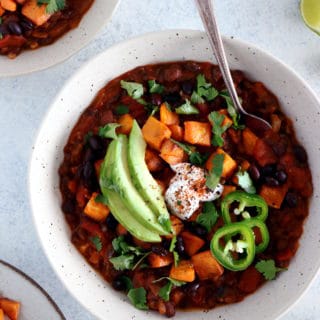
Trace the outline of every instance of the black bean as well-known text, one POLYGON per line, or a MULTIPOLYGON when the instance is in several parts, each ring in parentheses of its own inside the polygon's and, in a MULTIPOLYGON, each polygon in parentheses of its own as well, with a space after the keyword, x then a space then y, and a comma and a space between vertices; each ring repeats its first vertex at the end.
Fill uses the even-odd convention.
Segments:
POLYGON ((158 246, 154 245, 151 247, 151 251, 156 254, 162 256, 166 256, 168 255, 168 251, 164 248, 162 246, 158 246))
POLYGON ((286 196, 285 197, 285 202, 289 207, 293 208, 297 206, 298 204, 298 199, 297 195, 293 192, 289 192, 291 191, 287 192, 286 196))
POLYGON ((94 170, 93 166, 91 162, 88 161, 84 163, 82 174, 85 181, 87 181, 91 179, 93 175, 94 171, 94 170))
POLYGON ((258 181, 260 177, 260 172, 256 165, 253 164, 249 167, 248 172, 250 176, 254 181, 258 181))
POLYGON ((178 252, 179 255, 183 255, 185 253, 185 249, 184 242, 181 236, 177 236, 177 239, 175 247, 177 252, 178 252))
POLYGON ((200 286, 201 285, 197 282, 193 282, 191 283, 186 285, 185 287, 185 291, 187 294, 187 295, 191 296, 195 296, 197 293, 198 289, 200 286))
POLYGON ((284 183, 287 179, 287 175, 285 171, 281 170, 279 172, 278 170, 275 174, 275 175, 276 181, 277 179, 280 183, 284 183))
POLYGON ((96 135, 94 135, 90 137, 89 136, 88 143, 91 149, 96 151, 97 150, 98 150, 102 149, 103 145, 103 142, 101 137, 96 135))
POLYGON ((297 145, 293 147, 293 152, 296 158, 299 162, 303 164, 307 162, 307 154, 305 150, 302 146, 298 145, 297 145))
POLYGON ((173 92, 175 93, 171 93, 163 95, 163 100, 169 103, 170 104, 175 104, 181 102, 181 97, 179 93, 177 92, 173 92))
POLYGON ((118 222, 111 213, 107 216, 106 220, 106 224, 108 228, 109 229, 114 231, 116 228, 118 224, 118 222))
POLYGON ((165 249, 169 250, 171 244, 171 240, 169 239, 164 238, 162 241, 162 245, 165 249))
POLYGON ((95 158, 94 154, 92 150, 88 148, 89 149, 86 149, 84 156, 84 162, 91 162, 95 160, 95 158))
POLYGON ((23 32, 21 27, 18 22, 12 21, 11 20, 8 24, 8 28, 11 32, 13 34, 18 35, 22 35, 23 32))
POLYGON ((202 237, 206 236, 207 232, 207 229, 201 225, 199 224, 195 224, 192 229, 193 233, 198 236, 201 237, 202 237))
POLYGON ((162 98, 160 94, 157 94, 155 93, 151 95, 151 102, 153 105, 160 106, 162 102, 162 98))
POLYGON ((121 277, 115 277, 117 278, 113 279, 112 283, 112 287, 116 290, 118 291, 122 291, 126 290, 126 284, 121 277))
POLYGON ((262 167, 260 171, 262 176, 264 177, 269 176, 273 176, 276 171, 276 167, 273 165, 267 165, 263 167, 262 167))
POLYGON ((0 24, 0 32, 2 35, 3 36, 7 35, 8 33, 9 35, 9 31, 7 25, 3 24, 0 24))
POLYGON ((32 22, 30 20, 24 19, 20 22, 20 24, 24 31, 28 31, 32 30, 34 26, 32 22))
POLYGON ((74 200, 70 199, 67 200, 62 203, 62 209, 64 213, 74 213, 75 208, 75 204, 74 200))
POLYGON ((278 180, 272 177, 268 176, 266 177, 265 178, 265 182, 268 186, 273 187, 279 186, 280 184, 278 180))
POLYGON ((194 87, 193 82, 189 80, 190 81, 186 81, 182 82, 181 86, 184 93, 189 94, 187 95, 191 95, 193 91, 194 87))

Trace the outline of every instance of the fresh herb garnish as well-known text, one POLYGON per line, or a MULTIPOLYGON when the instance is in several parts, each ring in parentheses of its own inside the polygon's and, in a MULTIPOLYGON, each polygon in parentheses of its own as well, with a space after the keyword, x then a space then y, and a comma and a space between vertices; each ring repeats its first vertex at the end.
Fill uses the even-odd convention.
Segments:
POLYGON ((174 253, 173 254, 174 261, 174 265, 177 266, 179 262, 180 258, 178 252, 175 251, 175 247, 177 240, 176 236, 173 236, 173 237, 170 244, 169 251, 170 252, 174 253))
POLYGON ((164 86, 160 84, 159 84, 154 80, 150 80, 148 81, 149 91, 151 93, 156 93, 161 94, 164 90, 164 86))
POLYGON ((169 252, 173 252, 175 248, 175 243, 176 245, 177 239, 175 235, 174 235, 171 240, 169 248, 169 252))
POLYGON ((195 114, 199 114, 199 110, 191 104, 189 100, 187 99, 186 99, 184 104, 183 104, 175 109, 175 111, 177 114, 190 115, 195 114))
POLYGON ((206 186, 211 189, 214 190, 218 184, 220 180, 222 173, 223 169, 224 155, 222 154, 217 154, 213 157, 212 162, 213 165, 211 170, 206 178, 206 186))
POLYGON ((233 127, 236 129, 240 129, 241 131, 246 126, 239 124, 240 119, 240 115, 236 110, 234 106, 231 98, 229 94, 226 90, 220 92, 220 96, 224 98, 226 102, 227 106, 227 110, 229 114, 232 119, 233 123, 233 127))
POLYGON ((170 294, 173 286, 175 286, 179 287, 186 284, 186 282, 181 281, 173 279, 169 277, 163 277, 152 282, 155 282, 153 283, 159 282, 163 280, 168 280, 168 283, 159 290, 159 297, 163 299, 165 301, 169 301, 170 297, 170 294))
POLYGON ((201 104, 205 102, 205 100, 210 101, 216 98, 219 94, 217 90, 213 87, 211 83, 206 82, 206 80, 203 74, 199 74, 197 77, 197 88, 195 92, 194 90, 191 96, 191 101, 192 103, 201 104))
POLYGON ((129 82, 122 80, 120 82, 121 88, 125 89, 130 97, 131 97, 136 100, 141 98, 143 96, 144 90, 143 85, 139 83, 133 82, 129 82))
POLYGON ((191 164, 201 166, 204 164, 208 157, 208 154, 201 154, 198 152, 197 152, 195 147, 184 143, 182 143, 173 139, 170 140, 173 142, 186 152, 189 157, 189 160, 191 164))
POLYGON ((207 229, 207 232, 209 232, 215 224, 219 216, 219 214, 213 202, 205 202, 203 206, 203 210, 202 213, 199 214, 196 220, 197 223, 201 225, 207 229))
POLYGON ((49 14, 51 14, 61 10, 65 8, 66 4, 66 1, 64 0, 38 0, 37 3, 39 5, 44 4, 48 5, 46 7, 46 12, 49 14))
POLYGON ((128 277, 123 275, 118 278, 124 283, 126 290, 129 290, 134 288, 133 285, 132 280, 128 277))
POLYGON ((118 115, 123 115, 129 113, 129 107, 125 105, 122 104, 118 105, 115 109, 115 114, 118 115))
POLYGON ((97 203, 101 203, 107 206, 108 206, 109 202, 108 204, 108 199, 105 195, 99 194, 95 197, 95 202, 97 203))
POLYGON ((173 251, 174 265, 175 266, 177 266, 178 265, 180 260, 180 257, 178 253, 179 252, 173 251))
POLYGON ((143 310, 148 310, 148 307, 146 303, 147 302, 146 295, 147 294, 145 289, 142 287, 138 288, 136 288, 130 289, 127 295, 132 304, 137 308, 143 310))
POLYGON ((166 216, 162 215, 159 215, 158 219, 157 219, 159 223, 163 226, 166 231, 171 232, 172 230, 171 220, 166 216))
POLYGON ((225 118, 225 116, 217 111, 212 111, 208 116, 208 118, 212 126, 212 131, 213 135, 212 140, 212 145, 215 146, 223 146, 224 142, 222 135, 230 126, 231 125, 222 125, 225 118))
POLYGON ((153 116, 159 111, 159 107, 155 105, 150 104, 146 104, 148 105, 145 105, 145 109, 148 113, 149 116, 153 116))
POLYGON ((97 251, 100 252, 102 248, 102 245, 101 240, 99 236, 95 236, 93 237, 88 238, 90 239, 90 240, 94 245, 97 251))
POLYGON ((275 261, 272 259, 268 259, 270 260, 262 260, 258 262, 255 266, 256 269, 261 273, 262 273, 266 280, 271 280, 275 279, 277 273, 281 271, 288 270, 284 268, 279 268, 275 266, 275 261))
POLYGON ((125 241, 123 236, 115 238, 112 242, 113 248, 118 255, 118 256, 110 258, 109 260, 113 265, 116 270, 134 270, 147 256, 150 252, 144 252, 141 248, 130 245, 125 241))
POLYGON ((240 170, 236 173, 236 177, 238 178, 238 185, 248 193, 252 194, 256 193, 256 189, 250 176, 247 171, 244 171, 240 170))
POLYGON ((98 132, 99 136, 103 137, 104 138, 117 139, 116 128, 120 127, 120 124, 116 123, 109 123, 103 127, 100 127, 98 132))

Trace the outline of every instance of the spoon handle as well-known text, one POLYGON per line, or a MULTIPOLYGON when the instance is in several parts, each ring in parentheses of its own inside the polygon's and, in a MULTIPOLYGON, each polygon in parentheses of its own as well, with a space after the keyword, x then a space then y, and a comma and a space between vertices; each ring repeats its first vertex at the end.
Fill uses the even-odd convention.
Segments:
POLYGON ((208 37, 208 39, 214 52, 218 64, 228 91, 236 109, 239 113, 248 114, 242 107, 237 94, 232 78, 226 57, 222 41, 220 34, 214 14, 213 5, 213 0, 195 0, 200 15, 206 30, 208 37))

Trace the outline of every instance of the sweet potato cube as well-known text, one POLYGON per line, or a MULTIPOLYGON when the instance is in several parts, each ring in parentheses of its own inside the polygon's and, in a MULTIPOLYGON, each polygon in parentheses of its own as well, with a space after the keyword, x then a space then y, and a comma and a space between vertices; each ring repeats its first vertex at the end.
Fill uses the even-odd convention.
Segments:
POLYGON ((167 266, 172 264, 173 262, 173 256, 171 253, 164 256, 159 255, 154 253, 152 253, 148 255, 148 261, 151 267, 154 268, 159 268, 167 266))
POLYGON ((0 298, 0 309, 2 309, 6 315, 11 319, 9 320, 18 320, 20 309, 20 303, 16 301, 5 298, 0 298))
POLYGON ((254 158, 258 163, 262 167, 267 165, 269 164, 273 164, 277 162, 277 157, 273 150, 266 142, 261 139, 258 139, 254 147, 253 154, 252 154, 254 158))
POLYGON ((51 15, 46 12, 47 5, 46 4, 40 5, 38 5, 37 0, 29 0, 23 5, 21 13, 39 27, 41 25, 48 21, 51 16, 51 15))
POLYGON ((118 123, 121 125, 118 129, 117 127, 117 132, 122 134, 126 134, 126 135, 130 133, 133 125, 133 117, 129 114, 124 114, 119 118, 118 123))
POLYGON ((182 127, 178 125, 170 125, 169 128, 170 129, 172 134, 171 137, 176 140, 178 141, 182 141, 184 137, 184 131, 182 127))
POLYGON ((195 270, 193 264, 191 263, 192 262, 187 260, 183 260, 179 262, 178 266, 172 266, 170 272, 169 277, 173 279, 186 282, 190 282, 194 281, 195 277, 195 270))
POLYGON ((193 121, 185 121, 184 124, 184 140, 189 143, 204 146, 210 146, 211 144, 211 125, 208 123, 193 121))
POLYGON ((279 209, 280 208, 283 201, 288 190, 288 187, 285 183, 284 185, 276 187, 272 187, 265 185, 262 186, 259 195, 262 196, 269 206, 279 209))
POLYGON ((170 111, 167 107, 165 103, 162 103, 160 107, 160 121, 165 124, 169 126, 170 125, 178 125, 179 123, 179 116, 177 113, 170 111))
POLYGON ((153 148, 159 151, 162 144, 165 139, 169 139, 171 136, 171 132, 167 125, 164 124, 152 116, 150 116, 144 125, 142 129, 143 136, 148 145, 153 148))
POLYGON ((6 10, 9 11, 13 12, 16 11, 17 7, 17 5, 15 1, 13 0, 0 0, 1 7, 6 10))
POLYGON ((148 168, 150 172, 158 171, 162 169, 163 167, 163 162, 161 158, 159 157, 157 153, 148 148, 146 150, 145 157, 145 161, 148 168))
POLYGON ((98 194, 99 193, 94 192, 89 200, 86 205, 84 209, 84 213, 88 216, 97 221, 101 221, 105 220, 108 215, 110 211, 108 207, 102 203, 99 203, 95 201, 95 199, 98 194))
POLYGON ((172 165, 180 163, 186 160, 186 154, 183 149, 169 139, 168 139, 163 142, 163 143, 160 150, 160 157, 164 160, 169 164, 172 165))
POLYGON ((217 261, 213 256, 209 250, 206 251, 202 252, 192 256, 191 260, 194 266, 196 274, 197 274, 200 280, 212 279, 215 280, 220 277, 223 273, 224 269, 217 261))
POLYGON ((224 189, 223 190, 222 195, 221 197, 223 198, 228 194, 235 191, 236 190, 236 186, 230 185, 224 185, 224 189))
POLYGON ((230 127, 233 123, 233 122, 229 116, 227 109, 220 109, 222 110, 217 111, 221 114, 225 116, 225 117, 222 123, 222 126, 226 126, 230 127))
POLYGON ((245 128, 242 132, 242 140, 244 148, 245 153, 249 155, 253 155, 254 148, 258 138, 249 128, 245 128))
POLYGON ((215 155, 218 154, 223 154, 224 156, 223 166, 222 177, 226 178, 230 177, 237 168, 237 164, 235 160, 221 148, 218 148, 208 159, 205 166, 208 171, 211 171, 213 167, 213 165, 212 161, 215 155))
POLYGON ((196 236, 195 235, 188 231, 185 231, 181 233, 181 236, 183 240, 186 253, 190 256, 192 256, 196 253, 202 248, 205 243, 206 242, 202 239, 196 236))

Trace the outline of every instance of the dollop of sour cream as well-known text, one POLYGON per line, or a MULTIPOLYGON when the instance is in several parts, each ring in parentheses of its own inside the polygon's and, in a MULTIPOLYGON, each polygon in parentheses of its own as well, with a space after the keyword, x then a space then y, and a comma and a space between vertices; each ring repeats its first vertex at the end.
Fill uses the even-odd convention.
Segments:
POLYGON ((175 176, 171 180, 168 188, 165 193, 165 201, 171 213, 183 220, 190 218, 195 211, 200 207, 200 202, 213 201, 220 197, 223 191, 223 186, 219 183, 214 190, 209 189, 206 185, 205 169, 192 165, 189 163, 179 163, 171 166, 172 170, 176 172, 175 176))

